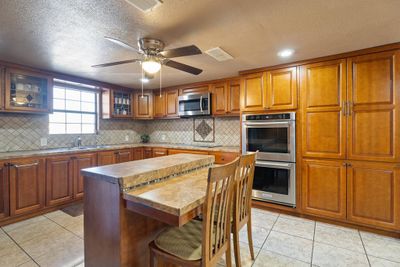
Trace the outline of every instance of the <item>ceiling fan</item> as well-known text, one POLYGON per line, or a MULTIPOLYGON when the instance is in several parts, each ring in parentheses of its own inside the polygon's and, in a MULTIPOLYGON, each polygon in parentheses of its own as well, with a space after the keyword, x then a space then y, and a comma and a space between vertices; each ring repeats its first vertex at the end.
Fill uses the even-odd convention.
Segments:
POLYGON ((164 50, 164 44, 161 40, 149 38, 142 38, 138 40, 139 50, 122 41, 111 37, 104 37, 108 40, 123 47, 134 51, 140 55, 140 58, 126 60, 101 64, 93 65, 94 68, 106 67, 137 62, 140 62, 144 71, 150 75, 158 72, 163 65, 183 71, 195 75, 201 74, 202 70, 185 64, 170 60, 170 58, 202 54, 201 50, 197 46, 193 45, 172 49, 168 50, 164 50))

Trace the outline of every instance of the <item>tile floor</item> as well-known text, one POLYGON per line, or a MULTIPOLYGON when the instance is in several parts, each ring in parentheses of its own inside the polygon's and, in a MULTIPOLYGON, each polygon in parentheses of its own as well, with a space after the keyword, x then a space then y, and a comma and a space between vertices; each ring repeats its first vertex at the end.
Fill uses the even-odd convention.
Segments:
MULTIPOLYGON (((253 209, 253 237, 254 241, 255 261, 251 261, 247 242, 247 235, 244 228, 240 234, 240 243, 243 266, 261 267, 266 266, 379 266, 387 267, 400 266, 400 239, 390 238, 360 231, 271 212, 253 209)), ((83 216, 73 217, 60 210, 0 228, 0 267, 15 266, 69 266, 83 266, 83 216)), ((225 266, 224 260, 220 261, 219 266, 225 266)))

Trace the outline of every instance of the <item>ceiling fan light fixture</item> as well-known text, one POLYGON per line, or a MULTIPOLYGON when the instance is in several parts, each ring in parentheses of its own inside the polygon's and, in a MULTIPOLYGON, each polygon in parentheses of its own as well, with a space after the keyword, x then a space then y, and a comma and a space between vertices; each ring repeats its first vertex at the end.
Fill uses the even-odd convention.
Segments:
POLYGON ((149 78, 144 77, 139 80, 143 83, 149 83, 150 79, 149 81, 149 78))
POLYGON ((143 63, 142 64, 142 67, 145 72, 150 74, 154 74, 158 72, 161 68, 161 63, 152 59, 141 62, 143 63))

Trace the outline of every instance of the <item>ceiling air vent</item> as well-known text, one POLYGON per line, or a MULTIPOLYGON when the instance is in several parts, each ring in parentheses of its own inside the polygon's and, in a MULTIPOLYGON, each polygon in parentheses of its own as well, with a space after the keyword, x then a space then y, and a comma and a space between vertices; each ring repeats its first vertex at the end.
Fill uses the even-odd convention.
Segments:
POLYGON ((228 60, 233 59, 233 57, 225 51, 219 47, 215 47, 215 48, 210 49, 204 52, 207 54, 212 57, 218 61, 224 61, 228 60))
POLYGON ((124 0, 127 2, 143 12, 147 12, 152 10, 152 9, 158 5, 163 3, 162 0, 124 0))

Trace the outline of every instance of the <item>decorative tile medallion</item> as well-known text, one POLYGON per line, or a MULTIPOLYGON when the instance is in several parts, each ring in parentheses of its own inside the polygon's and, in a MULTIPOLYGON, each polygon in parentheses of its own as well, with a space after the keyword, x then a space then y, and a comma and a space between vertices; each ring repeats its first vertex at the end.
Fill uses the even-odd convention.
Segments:
POLYGON ((193 121, 193 141, 196 142, 214 142, 215 140, 215 130, 214 132, 215 126, 215 122, 214 118, 194 118, 193 121))

